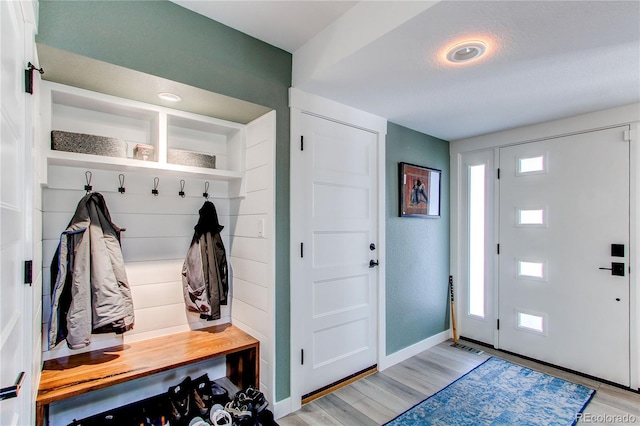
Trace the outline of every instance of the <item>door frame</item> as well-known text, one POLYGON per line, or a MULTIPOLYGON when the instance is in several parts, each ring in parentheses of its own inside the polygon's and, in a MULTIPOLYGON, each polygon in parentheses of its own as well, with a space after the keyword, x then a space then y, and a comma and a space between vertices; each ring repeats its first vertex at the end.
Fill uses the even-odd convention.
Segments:
MULTIPOLYGON (((463 172, 459 159, 461 153, 486 149, 497 151, 500 147, 572 135, 626 125, 630 125, 630 249, 629 264, 631 271, 635 271, 635 265, 640 265, 640 234, 640 204, 640 174, 638 168, 640 164, 640 150, 637 145, 640 134, 640 103, 611 109, 494 133, 472 138, 452 141, 450 147, 452 205, 451 230, 451 271, 455 278, 464 273, 462 259, 463 247, 460 210, 462 197, 462 186, 463 172)), ((640 280, 635 273, 630 273, 630 282, 630 389, 640 389, 640 315, 637 311, 640 306, 640 291, 638 287, 640 280)), ((498 291, 497 276, 494 285, 494 292, 498 291)), ((458 305, 456 315, 462 315, 458 305)), ((464 330, 458 330, 460 335, 464 335, 464 330)), ((494 342, 498 343, 497 336, 494 342)))
POLYGON ((278 407, 278 412, 283 413, 297 411, 301 406, 301 384, 300 351, 304 335, 300 319, 304 315, 299 304, 294 303, 300 296, 296 284, 304 280, 304 272, 299 261, 299 245, 305 230, 297 213, 301 211, 306 201, 305 191, 300 178, 305 172, 298 160, 300 150, 301 120, 303 113, 372 132, 377 135, 378 175, 378 216, 377 231, 378 235, 377 248, 380 264, 376 269, 377 277, 377 359, 378 365, 384 362, 386 338, 385 293, 385 195, 385 149, 387 126, 387 120, 374 115, 291 87, 289 93, 289 105, 291 113, 290 178, 290 358, 290 396, 288 407, 278 407))

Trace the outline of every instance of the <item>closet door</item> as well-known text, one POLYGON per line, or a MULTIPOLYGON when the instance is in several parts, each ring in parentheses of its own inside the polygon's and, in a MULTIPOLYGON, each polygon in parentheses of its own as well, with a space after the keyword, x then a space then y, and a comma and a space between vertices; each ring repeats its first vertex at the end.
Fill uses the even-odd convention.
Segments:
POLYGON ((29 286, 24 284, 23 267, 26 256, 32 215, 30 210, 31 178, 26 172, 26 162, 31 160, 29 147, 33 144, 28 137, 26 118, 26 110, 33 102, 24 91, 24 67, 34 58, 27 58, 26 46, 33 50, 33 34, 28 31, 31 26, 25 25, 21 2, 1 1, 0 6, 0 27, 2 31, 1 45, 0 110, 0 341, 0 385, 3 389, 3 399, 0 403, 0 425, 22 425, 31 423, 31 367, 30 363, 32 338, 31 291, 29 286))
POLYGON ((301 120, 305 146, 299 158, 306 172, 302 179, 306 196, 305 208, 299 212, 306 223, 300 248, 303 279, 298 283, 301 297, 294 302, 302 305, 304 314, 298 320, 304 330, 304 339, 301 350, 302 391, 304 395, 377 364, 377 267, 378 253, 377 214, 378 208, 377 135, 371 132, 303 113, 301 120))

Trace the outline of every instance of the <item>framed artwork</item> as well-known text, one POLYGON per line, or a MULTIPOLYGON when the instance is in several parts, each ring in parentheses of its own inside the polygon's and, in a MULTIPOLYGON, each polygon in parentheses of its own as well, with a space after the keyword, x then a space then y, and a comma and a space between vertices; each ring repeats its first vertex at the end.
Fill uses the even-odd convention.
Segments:
POLYGON ((418 217, 429 218, 440 217, 440 199, 441 177, 441 170, 434 169, 402 162, 399 165, 399 183, 400 217, 418 217))

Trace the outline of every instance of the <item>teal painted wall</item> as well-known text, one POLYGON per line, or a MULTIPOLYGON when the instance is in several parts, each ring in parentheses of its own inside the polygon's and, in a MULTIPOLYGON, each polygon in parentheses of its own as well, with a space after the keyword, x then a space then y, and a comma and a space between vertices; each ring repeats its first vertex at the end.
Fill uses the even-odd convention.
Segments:
POLYGON ((392 123, 388 123, 386 142, 386 336, 386 354, 391 354, 448 329, 449 325, 448 294, 450 217, 449 212, 449 143, 392 123), (437 219, 399 218, 399 187, 398 162, 405 162, 442 170, 441 193, 441 217, 437 219))
POLYGON ((280 401, 290 396, 289 245, 289 147, 290 117, 288 105, 288 89, 291 85, 291 54, 167 1, 56 1, 40 0, 37 42, 67 51, 269 107, 275 109, 277 114, 276 167, 276 399, 280 401))

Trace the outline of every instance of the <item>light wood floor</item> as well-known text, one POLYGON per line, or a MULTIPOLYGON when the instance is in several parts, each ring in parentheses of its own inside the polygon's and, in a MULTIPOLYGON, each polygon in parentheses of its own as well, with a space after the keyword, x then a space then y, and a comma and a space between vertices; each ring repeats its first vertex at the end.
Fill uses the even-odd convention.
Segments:
POLYGON ((495 356, 542 372, 596 389, 596 394, 583 413, 592 415, 587 423, 582 421, 578 424, 596 423, 601 424, 631 424, 640 425, 640 394, 635 393, 494 350, 481 347, 465 341, 460 342, 467 346, 477 347, 486 352, 478 356, 450 346, 452 342, 448 340, 401 363, 351 384, 323 397, 304 405, 301 409, 278 420, 278 425, 287 426, 344 425, 348 426, 369 425, 381 425, 438 391, 481 363, 490 356, 495 356), (631 422, 617 422, 615 416, 626 416, 631 422), (596 417, 607 415, 610 417, 596 417))

